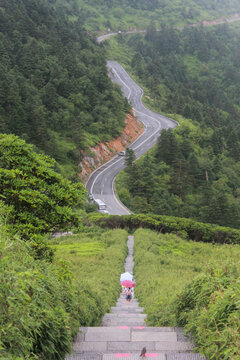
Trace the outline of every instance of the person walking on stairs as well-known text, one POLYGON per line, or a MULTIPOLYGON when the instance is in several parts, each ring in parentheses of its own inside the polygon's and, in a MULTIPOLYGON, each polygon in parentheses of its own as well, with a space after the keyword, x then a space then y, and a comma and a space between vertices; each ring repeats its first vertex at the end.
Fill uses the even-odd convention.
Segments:
POLYGON ((126 299, 129 303, 131 301, 132 297, 132 289, 130 288, 128 288, 126 292, 126 299))

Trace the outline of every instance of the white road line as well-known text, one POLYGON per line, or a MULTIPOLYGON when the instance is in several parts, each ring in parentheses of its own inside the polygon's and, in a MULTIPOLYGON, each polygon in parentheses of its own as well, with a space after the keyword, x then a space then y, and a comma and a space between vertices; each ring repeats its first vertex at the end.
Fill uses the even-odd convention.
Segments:
POLYGON ((96 177, 93 182, 92 186, 91 187, 91 191, 89 192, 93 192, 93 188, 97 179, 98 179, 99 175, 102 175, 103 174, 105 170, 107 170, 113 166, 114 165, 121 161, 121 159, 118 160, 112 164, 110 165, 106 168, 101 171, 96 177))
POLYGON ((127 211, 128 214, 132 214, 131 213, 127 207, 126 208, 124 204, 122 204, 122 203, 116 196, 114 188, 114 184, 116 177, 117 176, 115 176, 112 181, 112 190, 113 196, 116 202, 126 211, 127 211))
POLYGON ((129 94, 127 98, 129 101, 132 92, 128 85, 122 80, 115 69, 111 67, 111 71, 112 69, 113 71, 122 83, 126 86, 129 91, 129 94))
MULTIPOLYGON (((156 130, 142 142, 134 148, 135 141, 141 141, 141 139, 146 132, 149 125, 142 121, 141 122, 145 125, 145 129, 141 136, 134 141, 130 146, 132 149, 136 150, 143 146, 149 139, 154 139, 156 134, 162 129, 161 120, 157 119, 150 115, 141 111, 137 110, 134 108, 132 109, 137 113, 135 114, 140 114, 151 119, 157 123, 157 130, 156 130)), ((98 177, 122 160, 122 158, 112 162, 113 163, 109 165, 107 164, 117 157, 110 160, 98 168, 91 174, 86 183, 86 186, 94 173, 104 166, 106 166, 97 175, 93 182, 89 191, 93 193, 93 189, 98 177)), ((117 71, 109 62, 109 67, 120 81, 128 90, 129 94, 128 95, 128 101, 132 95, 132 91, 130 87, 126 84, 124 80, 122 80, 117 71)), ((137 87, 136 89, 137 95, 140 89, 140 100, 141 104, 146 111, 149 111, 142 103, 143 90, 131 78, 124 68, 122 68, 123 72, 130 78, 137 87)), ((115 200, 124 210, 130 214, 129 210, 122 204, 115 194, 114 188, 114 184, 116 177, 112 178, 112 193, 115 200)), ((163 120, 169 120, 176 123, 174 120, 163 117, 163 120)), ((157 117, 161 114, 156 113, 157 117)), ((145 148, 147 147, 147 143, 144 147, 145 148)), ((103 192, 102 190, 101 194, 102 196, 103 192)), ((103 185, 102 187, 104 187, 104 183, 103 185)))

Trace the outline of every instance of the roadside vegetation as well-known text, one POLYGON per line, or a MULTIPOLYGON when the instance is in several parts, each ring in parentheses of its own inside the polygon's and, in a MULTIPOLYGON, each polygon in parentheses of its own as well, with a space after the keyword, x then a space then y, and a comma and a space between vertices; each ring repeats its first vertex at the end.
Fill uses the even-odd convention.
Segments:
POLYGON ((198 242, 201 241, 203 242, 225 244, 240 244, 240 230, 227 227, 218 226, 211 224, 197 222, 193 220, 184 218, 167 216, 138 214, 134 215, 124 215, 120 216, 116 215, 106 216, 102 216, 102 214, 89 214, 83 218, 83 224, 88 226, 91 225, 96 225, 104 228, 117 229, 119 228, 126 229, 130 232, 132 232, 139 228, 147 228, 164 234, 167 233, 174 233, 184 237, 184 238, 198 242))
POLYGON ((36 153, 32 145, 26 144, 25 141, 14 135, 8 135, 0 134, 0 188, 1 200, 8 208, 8 225, 11 230, 19 233, 24 239, 28 240, 39 239, 42 234, 50 233, 60 229, 65 229, 71 227, 78 227, 81 218, 80 216, 83 208, 86 191, 84 187, 81 183, 74 183, 68 180, 55 171, 56 162, 51 158, 45 155, 36 153))
POLYGON ((196 1, 192 0, 183 0, 180 2, 176 0, 167 1, 163 0, 133 0, 129 1, 125 0, 88 0, 87 2, 83 0, 77 0, 77 7, 74 0, 68 2, 77 9, 80 9, 80 15, 86 28, 92 31, 97 32, 101 31, 105 32, 109 31, 119 31, 135 29, 146 29, 150 22, 155 24, 159 27, 163 25, 176 25, 181 26, 183 25, 197 23, 203 20, 209 20, 221 17, 225 17, 230 14, 236 13, 240 11, 240 6, 238 0, 229 0, 226 2, 219 0, 200 0, 196 1))
POLYGON ((105 231, 95 228, 71 238, 50 240, 50 245, 56 255, 48 259, 36 260, 32 255, 32 250, 28 243, 15 236, 9 234, 1 216, 0 253, 1 260, 0 273, 1 283, 0 306, 0 358, 12 360, 35 359, 63 359, 67 353, 71 351, 72 338, 77 334, 80 326, 90 326, 99 325, 101 318, 114 304, 120 292, 119 275, 123 270, 123 266, 126 253, 126 246, 127 234, 124 230, 114 231, 105 231))
POLYGON ((63 259, 71 264, 71 268, 73 272, 77 287, 83 290, 83 294, 82 299, 79 305, 83 313, 82 315, 81 324, 85 326, 88 324, 99 325, 102 316, 110 310, 110 306, 114 304, 119 295, 120 291, 119 276, 124 270, 124 262, 127 255, 127 241, 128 233, 124 230, 106 230, 96 227, 91 227, 84 232, 68 237, 63 237, 59 239, 52 239, 49 243, 55 254, 55 259, 63 259), (84 311, 85 305, 88 310, 91 302, 88 298, 88 293, 93 294, 96 298, 96 304, 92 304, 94 312, 84 311))
MULTIPOLYGON (((156 147, 136 163, 127 161, 127 168, 119 177, 116 183, 119 196, 125 205, 136 213, 151 213, 186 217, 205 222, 238 228, 240 224, 239 181, 240 128, 239 123, 240 118, 239 87, 239 26, 230 26, 225 25, 212 28, 187 28, 181 31, 164 27, 157 33, 153 27, 149 28, 146 35, 137 34, 126 37, 120 36, 113 40, 114 50, 119 42, 118 61, 122 56, 123 64, 127 64, 135 78, 146 89, 145 104, 156 111, 168 114, 179 121, 179 125, 174 130, 162 131, 156 147), (129 59, 123 54, 129 46, 129 59)), ((114 54, 109 50, 113 59, 114 54)))
POLYGON ((57 168, 66 178, 78 180, 77 172, 81 172, 78 166, 81 159, 81 150, 85 150, 101 141, 107 141, 119 135, 124 125, 124 121, 129 107, 123 97, 119 87, 113 84, 107 74, 105 50, 96 43, 95 36, 91 36, 84 28, 79 12, 74 6, 62 6, 61 1, 25 0, 10 0, 0 4, 0 133, 12 133, 35 145, 37 151, 41 151, 55 159, 57 168), (70 19, 73 14, 77 17, 75 22, 70 19))
POLYGON ((239 283, 240 267, 239 258, 240 252, 239 245, 216 245, 199 242, 187 241, 173 234, 161 234, 145 229, 139 229, 134 234, 135 241, 134 250, 134 257, 135 263, 134 272, 137 284, 135 294, 148 315, 147 322, 149 326, 185 326, 186 331, 194 336, 198 350, 211 359, 238 359, 240 355, 239 346, 239 283))
POLYGON ((127 252, 127 231, 135 232, 135 248, 137 295, 147 312, 149 325, 184 326, 195 338, 199 350, 210 358, 218 360, 239 360, 239 244, 240 240, 239 219, 240 170, 239 27, 223 26, 212 29, 188 27, 180 32, 169 27, 220 17, 240 10, 239 1, 191 0, 178 1, 148 0, 125 1, 113 0, 50 0, 8 0, 0 4, 0 285, 0 360, 61 360, 71 351, 71 342, 81 326, 99 326, 102 317, 115 303, 120 291, 119 276, 124 270, 124 262, 127 252), (133 77, 146 89, 145 103, 154 110, 170 114, 181 123, 173 132, 163 131, 156 147, 138 162, 127 155, 127 169, 116 182, 121 200, 130 208, 142 215, 116 216, 89 213, 96 208, 86 200, 86 191, 77 176, 82 152, 100 141, 108 141, 121 133, 125 117, 130 108, 119 87, 113 84, 107 74, 106 53, 127 66, 133 77), (95 35, 101 31, 145 27, 150 23, 145 34, 126 37, 121 32, 109 43, 97 45, 95 35), (78 235, 50 240, 52 231, 71 230, 78 235), (163 27, 158 33, 154 25, 163 27))

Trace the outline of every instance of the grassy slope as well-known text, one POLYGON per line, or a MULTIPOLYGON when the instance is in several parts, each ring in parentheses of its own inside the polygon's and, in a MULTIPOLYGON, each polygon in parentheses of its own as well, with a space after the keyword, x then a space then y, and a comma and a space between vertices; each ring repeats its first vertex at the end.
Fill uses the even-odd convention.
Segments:
POLYGON ((134 271, 137 284, 136 291, 136 295, 138 299, 148 315, 148 325, 157 326, 176 326, 176 319, 173 311, 175 298, 183 289, 185 285, 191 281, 205 269, 208 265, 215 262, 221 265, 228 261, 237 262, 239 258, 240 252, 239 246, 235 245, 214 245, 203 243, 199 243, 184 240, 172 234, 163 235, 149 230, 141 229, 136 231, 135 236, 135 246, 134 250, 135 254, 135 266, 134 271))
MULTIPOLYGON (((78 235, 51 240, 50 244, 56 251, 55 255, 57 259, 61 258, 70 262, 72 270, 75 276, 76 285, 96 294, 96 298, 100 300, 100 317, 97 322, 98 324, 102 315, 107 312, 114 303, 119 295, 120 290, 119 277, 124 270, 124 262, 127 252, 126 242, 127 238, 127 234, 125 230, 109 231, 105 231, 101 230, 97 233, 95 229, 93 233, 82 233, 78 235)), ((85 300, 83 298, 83 305, 85 300)), ((91 316, 90 312, 88 315, 91 316)))

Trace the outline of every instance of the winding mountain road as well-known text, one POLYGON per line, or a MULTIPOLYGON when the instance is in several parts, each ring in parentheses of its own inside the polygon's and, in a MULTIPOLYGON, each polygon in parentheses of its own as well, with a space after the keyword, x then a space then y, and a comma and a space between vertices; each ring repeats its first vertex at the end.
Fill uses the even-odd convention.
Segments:
MULTIPOLYGON (((177 124, 177 122, 164 116, 154 112, 148 109, 143 105, 142 100, 143 91, 132 79, 120 64, 112 61, 108 61, 107 64, 112 81, 120 85, 124 95, 130 102, 138 118, 145 125, 145 130, 139 138, 128 147, 133 149, 137 159, 154 146, 156 143, 162 129, 174 128, 177 124)), ((114 181, 117 174, 125 167, 124 162, 124 157, 116 156, 93 172, 88 179, 86 186, 88 191, 92 193, 95 199, 101 199, 107 206, 107 211, 113 215, 124 215, 130 213, 128 209, 122 205, 120 201, 117 198, 114 191, 114 181)))
MULTIPOLYGON (((107 64, 112 81, 120 85, 124 95, 130 102, 138 118, 145 125, 145 132, 133 143, 128 147, 134 150, 137 159, 155 145, 162 129, 174 128, 177 124, 177 122, 164 116, 154 112, 148 109, 143 105, 142 100, 143 91, 131 78, 121 65, 116 62, 108 61, 107 64)), ((120 215, 129 214, 130 212, 117 198, 114 191, 114 181, 116 176, 124 167, 124 157, 116 156, 95 171, 89 176, 86 186, 88 191, 92 193, 95 199, 100 199, 107 205, 107 209, 110 214, 120 215)), ((228 15, 222 19, 218 19, 211 21, 203 21, 197 24, 188 24, 189 27, 202 25, 204 26, 208 26, 239 21, 240 17, 240 13, 234 13, 236 14, 228 15)), ((118 34, 117 31, 113 33, 106 34, 97 38, 98 43, 118 34)), ((144 33, 147 30, 135 30, 122 33, 125 34, 140 32, 144 33)), ((184 27, 175 27, 178 29, 182 29, 184 27)), ((155 30, 159 31, 162 29, 157 29, 155 30)))
MULTIPOLYGON (((182 30, 186 27, 209 26, 225 24, 229 23, 229 24, 240 20, 240 15, 239 13, 235 13, 233 14, 229 14, 222 18, 215 19, 211 20, 203 20, 197 23, 187 24, 182 26, 178 26, 172 27, 178 30, 182 30)), ((136 29, 130 31, 116 32, 105 34, 97 38, 97 42, 99 43, 103 41, 104 40, 108 39, 112 36, 114 36, 118 34, 118 33, 122 33, 123 35, 127 34, 142 33, 146 33, 146 29, 136 29)), ((161 31, 161 28, 156 28, 156 31, 161 31)))

